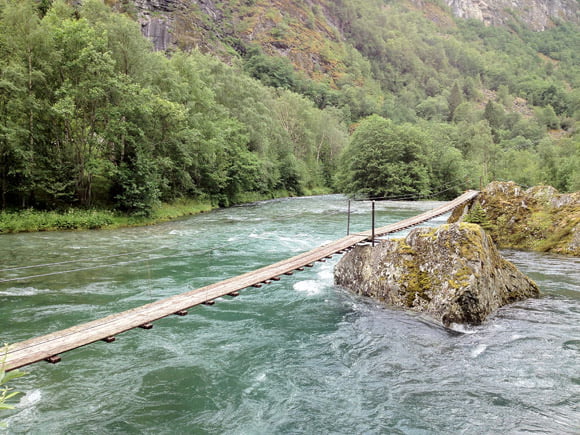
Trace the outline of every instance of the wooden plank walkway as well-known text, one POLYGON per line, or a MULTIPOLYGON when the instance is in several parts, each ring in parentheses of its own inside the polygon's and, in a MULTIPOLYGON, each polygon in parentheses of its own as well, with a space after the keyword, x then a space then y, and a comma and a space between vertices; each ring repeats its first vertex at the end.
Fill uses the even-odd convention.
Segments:
MULTIPOLYGON (((369 241, 372 236, 372 230, 352 234, 302 254, 256 270, 197 289, 80 325, 11 345, 6 355, 5 368, 7 372, 45 359, 53 363, 60 360, 59 354, 102 340, 113 341, 116 335, 137 327, 150 328, 153 321, 172 315, 185 315, 189 308, 212 301, 225 295, 236 295, 240 290, 250 287, 258 287, 273 280, 278 281, 282 275, 291 275, 294 271, 313 266, 315 262, 329 258, 334 254, 341 253, 359 243, 369 241)), ((480 193, 477 191, 468 191, 457 198, 435 209, 390 225, 375 229, 375 237, 397 232, 424 222, 449 212, 458 206, 475 198, 480 193)))

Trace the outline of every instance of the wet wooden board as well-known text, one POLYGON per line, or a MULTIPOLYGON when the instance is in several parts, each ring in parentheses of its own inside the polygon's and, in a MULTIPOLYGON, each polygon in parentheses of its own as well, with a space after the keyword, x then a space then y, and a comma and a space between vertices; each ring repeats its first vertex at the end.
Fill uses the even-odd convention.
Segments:
MULTIPOLYGON (((372 230, 353 234, 293 257, 259 269, 222 281, 103 318, 66 329, 11 345, 6 355, 5 368, 8 371, 51 358, 60 354, 101 340, 110 341, 119 334, 138 327, 148 328, 155 321, 174 314, 183 315, 183 311, 193 307, 239 291, 249 287, 253 287, 299 270, 316 262, 322 260, 362 242, 370 241, 372 234, 372 230)), ((449 212, 458 206, 475 198, 479 192, 475 191, 468 191, 459 197, 435 209, 390 225, 375 229, 375 237, 397 232, 422 223, 449 212)))

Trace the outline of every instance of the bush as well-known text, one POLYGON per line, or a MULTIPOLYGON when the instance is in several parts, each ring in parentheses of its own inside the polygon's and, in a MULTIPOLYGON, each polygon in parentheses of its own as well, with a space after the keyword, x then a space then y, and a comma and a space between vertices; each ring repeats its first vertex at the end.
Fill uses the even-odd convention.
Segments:
POLYGON ((465 222, 477 224, 481 226, 485 230, 492 230, 493 226, 489 220, 485 211, 479 202, 476 202, 472 208, 469 211, 464 220, 465 222))
MULTIPOLYGON (((5 370, 6 353, 7 355, 8 345, 5 345, 3 351, 4 355, 0 361, 0 411, 12 409, 15 407, 11 404, 7 402, 20 393, 13 390, 7 386, 8 382, 13 380, 26 374, 18 370, 14 370, 7 373, 5 370)), ((3 426, 0 419, 0 427, 4 427, 3 426)))
POLYGON ((61 213, 53 211, 37 211, 33 209, 28 209, 18 212, 0 212, 0 233, 9 233, 38 231, 61 230, 90 229, 97 229, 109 226, 114 223, 114 217, 113 213, 109 211, 70 209, 61 213))

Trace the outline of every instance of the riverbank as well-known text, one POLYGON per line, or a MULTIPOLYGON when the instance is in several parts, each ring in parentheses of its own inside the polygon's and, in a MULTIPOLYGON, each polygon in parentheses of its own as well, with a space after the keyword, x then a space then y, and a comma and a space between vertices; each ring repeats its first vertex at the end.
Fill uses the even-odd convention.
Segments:
POLYGON ((97 210, 69 209, 63 212, 53 211, 41 211, 32 209, 10 212, 0 212, 0 234, 28 232, 50 231, 110 229, 125 227, 149 225, 189 215, 193 215, 209 211, 214 208, 210 202, 188 200, 169 204, 162 204, 154 209, 150 217, 131 216, 125 215, 108 210, 97 210))
MULTIPOLYGON (((110 210, 102 209, 93 209, 89 210, 72 208, 65 211, 42 211, 31 209, 12 211, 0 212, 0 234, 49 231, 113 229, 127 227, 146 226, 207 212, 220 207, 210 200, 183 199, 172 203, 163 203, 153 209, 150 217, 127 215, 110 210)), ((292 196, 286 191, 281 190, 268 194, 248 193, 240 195, 234 205, 238 205, 272 199, 282 198, 292 196)), ((331 193, 326 189, 314 189, 304 192, 306 196, 331 193)))

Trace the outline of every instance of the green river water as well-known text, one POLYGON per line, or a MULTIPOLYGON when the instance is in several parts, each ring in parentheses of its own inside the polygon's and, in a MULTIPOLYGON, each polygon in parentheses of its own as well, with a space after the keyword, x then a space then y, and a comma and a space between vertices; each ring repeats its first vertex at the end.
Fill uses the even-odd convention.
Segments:
MULTIPOLYGON (((61 364, 38 363, 26 368, 28 375, 11 384, 24 394, 5 420, 8 425, 1 433, 67 434, 415 434, 580 433, 580 259, 508 250, 503 254, 539 284, 544 296, 502 308, 480 327, 447 330, 421 316, 387 308, 333 285, 333 268, 339 257, 260 289, 245 290, 238 298, 223 297, 213 306, 196 307, 186 316, 161 319, 152 330, 133 330, 120 335, 114 343, 99 342, 64 354, 61 364)), ((103 231, 0 235, 0 342, 12 343, 82 323, 212 283, 284 259, 341 237, 346 233, 346 200, 338 195, 272 201, 221 210, 155 226, 103 231)), ((433 208, 439 203, 377 202, 377 226, 382 226, 433 208)), ((357 202, 353 203, 352 232, 370 229, 370 203, 357 202)), ((444 216, 428 224, 436 225, 446 221, 444 216)))

